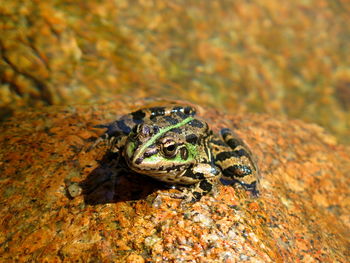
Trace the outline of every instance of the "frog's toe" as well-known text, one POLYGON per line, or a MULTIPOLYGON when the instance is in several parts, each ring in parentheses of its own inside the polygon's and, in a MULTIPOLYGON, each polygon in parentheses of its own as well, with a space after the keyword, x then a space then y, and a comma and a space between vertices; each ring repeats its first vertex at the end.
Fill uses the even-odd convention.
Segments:
POLYGON ((257 181, 253 181, 253 182, 249 184, 240 182, 240 183, 243 187, 245 189, 251 193, 253 197, 258 197, 260 193, 259 192, 257 181))

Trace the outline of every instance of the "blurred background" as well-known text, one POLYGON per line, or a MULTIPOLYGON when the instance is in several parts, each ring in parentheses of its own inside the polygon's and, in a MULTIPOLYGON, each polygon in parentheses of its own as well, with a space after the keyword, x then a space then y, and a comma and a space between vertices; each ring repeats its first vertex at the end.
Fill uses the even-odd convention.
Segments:
POLYGON ((0 0, 0 117, 2 121, 19 111, 32 107, 39 108, 46 105, 71 105, 91 103, 99 103, 120 97, 135 100, 144 97, 162 97, 187 100, 233 114, 238 111, 264 112, 277 116, 285 116, 319 124, 335 135, 343 143, 350 144, 350 0, 299 0, 291 1, 269 0, 215 0, 209 1, 181 0, 164 1, 150 0, 65 0, 55 1, 25 0, 0 0))

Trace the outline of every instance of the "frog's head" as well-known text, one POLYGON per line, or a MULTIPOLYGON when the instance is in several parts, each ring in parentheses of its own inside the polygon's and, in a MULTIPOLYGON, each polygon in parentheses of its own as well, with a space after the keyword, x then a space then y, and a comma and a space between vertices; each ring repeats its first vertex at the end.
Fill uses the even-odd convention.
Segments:
POLYGON ((188 168, 194 162, 197 155, 197 147, 198 145, 192 142, 187 142, 184 135, 181 134, 181 126, 177 125, 161 127, 157 125, 147 124, 144 123, 137 126, 127 139, 124 151, 124 155, 129 167, 136 172, 144 174, 160 179, 162 175, 172 173, 176 174, 188 168))

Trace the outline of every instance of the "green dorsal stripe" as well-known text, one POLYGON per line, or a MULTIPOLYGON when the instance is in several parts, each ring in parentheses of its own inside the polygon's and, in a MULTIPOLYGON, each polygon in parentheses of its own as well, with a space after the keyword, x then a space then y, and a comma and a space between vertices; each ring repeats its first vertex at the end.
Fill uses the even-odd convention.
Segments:
POLYGON ((139 156, 139 154, 144 152, 144 150, 154 143, 155 143, 155 141, 165 133, 172 129, 180 127, 186 124, 192 120, 195 119, 191 116, 174 125, 166 127, 167 128, 160 129, 160 131, 155 135, 141 147, 138 154, 133 158, 137 159, 139 156))

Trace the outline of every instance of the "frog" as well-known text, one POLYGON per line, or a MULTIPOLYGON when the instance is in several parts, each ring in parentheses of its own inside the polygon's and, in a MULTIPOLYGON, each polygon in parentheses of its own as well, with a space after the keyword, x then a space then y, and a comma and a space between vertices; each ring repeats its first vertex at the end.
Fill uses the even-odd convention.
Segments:
POLYGON ((222 128, 219 135, 214 133, 207 122, 197 117, 197 111, 194 107, 186 105, 167 105, 142 108, 125 115, 112 122, 95 126, 99 128, 105 128, 106 132, 96 140, 93 147, 103 141, 107 142, 110 152, 117 153, 129 169, 135 173, 148 176, 182 190, 182 194, 174 194, 173 197, 184 199, 184 203, 199 201, 205 195, 214 191, 219 181, 227 181, 237 183, 247 190, 251 192, 253 196, 258 196, 259 192, 257 187, 258 177, 258 169, 251 152, 244 142, 230 128, 222 128))

